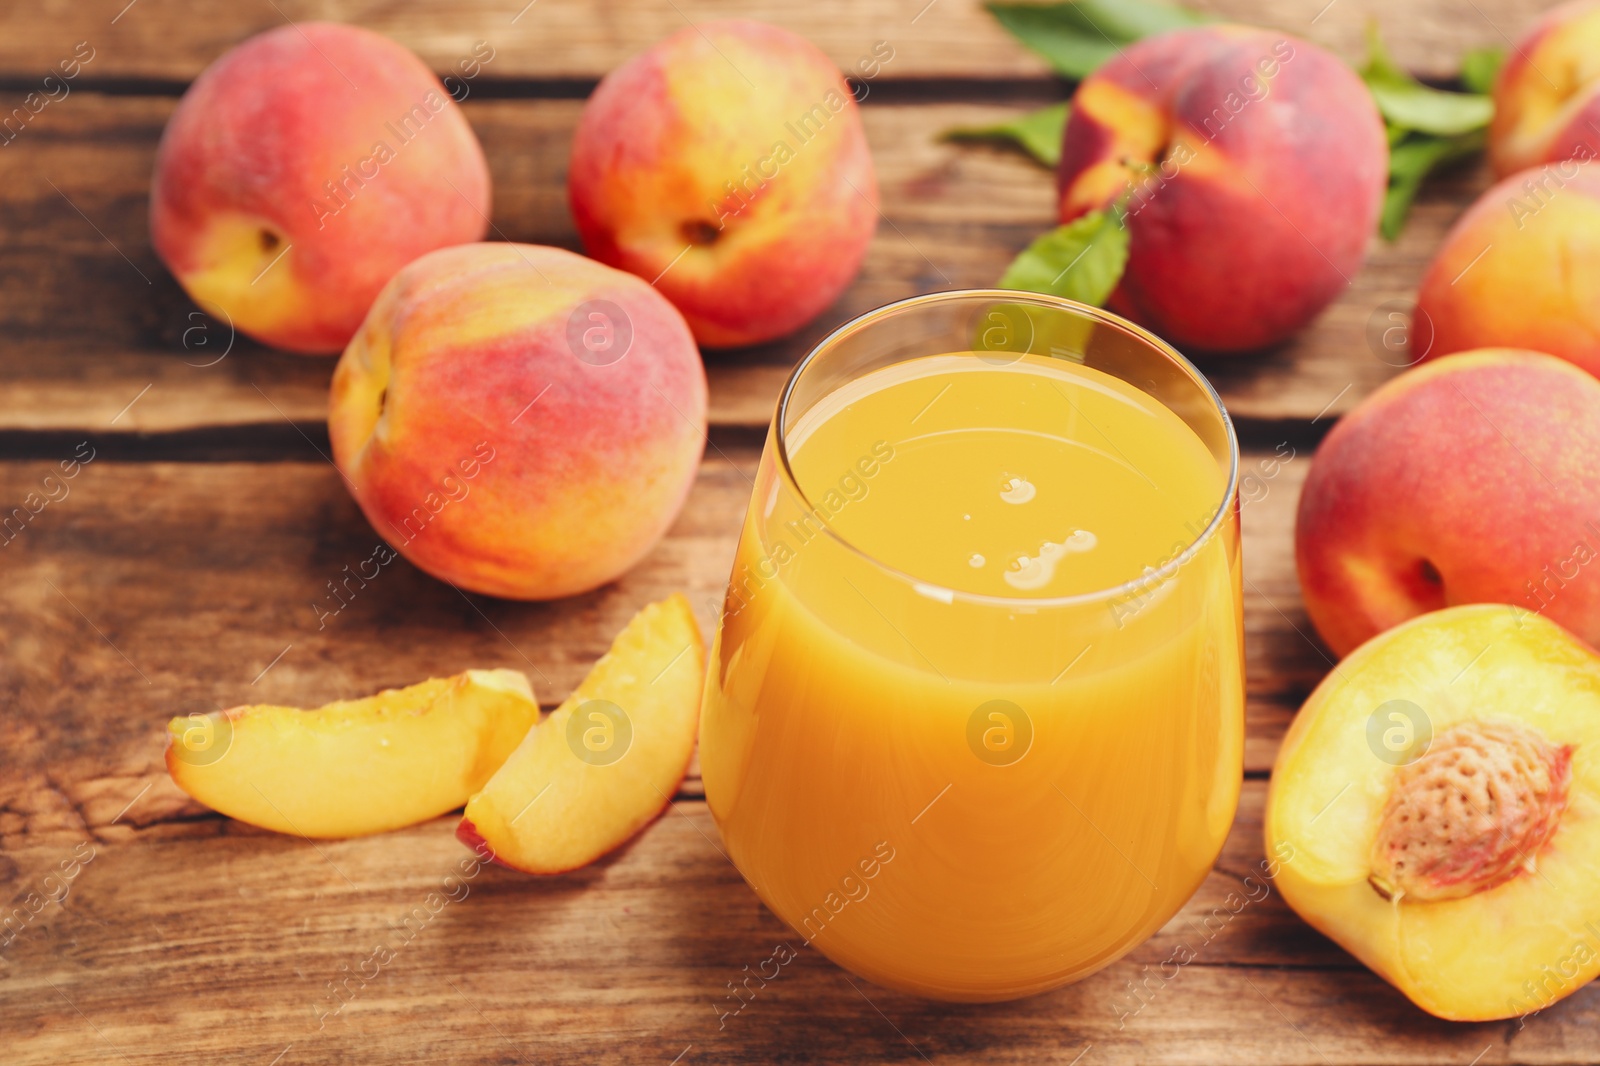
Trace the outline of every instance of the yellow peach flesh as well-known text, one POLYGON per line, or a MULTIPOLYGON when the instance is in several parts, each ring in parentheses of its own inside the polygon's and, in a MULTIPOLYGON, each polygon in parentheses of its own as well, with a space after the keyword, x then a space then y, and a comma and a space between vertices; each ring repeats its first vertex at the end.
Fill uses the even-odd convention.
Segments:
POLYGON ((1540 1011, 1600 973, 1600 759, 1600 656, 1555 624, 1510 606, 1479 604, 1434 611, 1377 636, 1346 658, 1312 694, 1288 734, 1274 770, 1266 818, 1267 853, 1287 856, 1277 880, 1290 906, 1432 1014, 1455 1020, 1491 1020, 1540 1011), (1374 858, 1397 785, 1406 782, 1405 759, 1379 739, 1400 726, 1418 748, 1419 721, 1435 743, 1449 749, 1453 730, 1483 731, 1485 722, 1500 722, 1522 736, 1571 753, 1566 799, 1552 831, 1531 834, 1540 841, 1534 854, 1521 854, 1505 878, 1478 864, 1481 877, 1464 896, 1428 899, 1417 893, 1392 892, 1389 899, 1373 884, 1374 858), (1422 717, 1389 719, 1406 706, 1420 709, 1422 717))
POLYGON ((557 873, 583 866, 624 843, 665 808, 685 773, 696 736, 705 659, 701 637, 686 599, 681 594, 647 607, 632 620, 569 698, 528 736, 487 784, 468 803, 457 835, 466 843, 501 864, 532 873, 557 873))
POLYGON ((539 718, 539 709, 525 675, 513 670, 474 670, 361 699, 335 702, 313 710, 271 705, 250 706, 170 720, 167 765, 174 782, 194 799, 230 817, 282 833, 315 838, 345 838, 390 830, 431 819, 458 807, 489 778, 539 718))

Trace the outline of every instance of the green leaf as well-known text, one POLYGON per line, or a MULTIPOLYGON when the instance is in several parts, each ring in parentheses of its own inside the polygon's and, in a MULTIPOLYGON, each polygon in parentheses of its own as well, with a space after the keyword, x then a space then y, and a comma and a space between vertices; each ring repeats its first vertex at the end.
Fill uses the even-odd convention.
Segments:
POLYGON ((1046 58, 1063 76, 1081 81, 1117 52, 1118 47, 1160 32, 1197 25, 1211 20, 1206 16, 1182 8, 1144 0, 1084 0, 1051 4, 992 2, 985 4, 998 21, 1025 45, 1046 58))
POLYGON ((1129 236, 1121 209, 1113 207, 1090 212, 1038 238, 1011 263, 998 283, 1001 288, 1046 293, 1097 306, 1102 306, 1116 288, 1126 266, 1129 246, 1129 236))
POLYGON ((1493 116, 1493 103, 1487 94, 1505 54, 1500 49, 1477 49, 1464 55, 1461 81, 1471 92, 1459 93, 1432 89, 1418 82, 1394 63, 1384 48, 1375 24, 1368 24, 1369 58, 1360 71, 1384 118, 1390 151, 1389 180, 1379 222, 1379 231, 1386 240, 1396 240, 1424 179, 1438 167, 1481 151, 1486 143, 1486 129, 1493 116))
POLYGON ((949 140, 993 140, 1010 141, 1043 165, 1054 169, 1059 163, 1064 129, 1070 109, 1070 103, 1065 101, 1024 114, 1010 121, 988 126, 965 126, 947 130, 942 136, 949 140))
POLYGON ((1374 24, 1368 32, 1369 58, 1360 73, 1373 95, 1384 118, 1392 124, 1423 133, 1445 136, 1465 134, 1486 127, 1493 116, 1493 102, 1482 93, 1462 93, 1439 90, 1423 85, 1395 65, 1386 54, 1374 24))
POLYGON ((1490 46, 1468 50, 1463 57, 1461 75, 1461 81, 1469 92, 1481 94, 1490 94, 1496 78, 1506 58, 1506 54, 1503 48, 1490 46))
POLYGON ((1387 240, 1393 241, 1399 234, 1423 180, 1439 166, 1474 154, 1482 150, 1486 142, 1486 131, 1478 130, 1451 137, 1443 137, 1422 133, 1411 133, 1391 150, 1389 183, 1380 216, 1379 232, 1387 240))

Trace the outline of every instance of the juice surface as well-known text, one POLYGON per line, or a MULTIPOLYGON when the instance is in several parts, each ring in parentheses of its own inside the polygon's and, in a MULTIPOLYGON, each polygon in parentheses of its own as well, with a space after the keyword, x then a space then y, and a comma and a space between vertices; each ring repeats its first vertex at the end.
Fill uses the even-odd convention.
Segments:
POLYGON ((1027 995, 1082 976, 1110 962, 1164 924, 1206 876, 1234 817, 1242 765, 1242 656, 1236 511, 1175 571, 1162 573, 1203 531, 1222 502, 1226 478, 1201 438, 1164 406, 1123 382, 1068 361, 1026 357, 1003 367, 967 352, 896 363, 851 382, 796 419, 787 437, 798 493, 781 476, 770 439, 746 519, 707 683, 699 753, 709 802, 734 862, 769 906, 809 944, 875 982, 945 999, 982 1000, 1027 995))
POLYGON ((870 501, 842 508, 830 523, 836 533, 869 555, 920 580, 962 591, 1004 597, 1061 597, 1112 588, 1160 566, 1208 524, 1220 501, 1223 479, 1204 443, 1171 411, 1119 379, 1060 360, 1027 360, 1000 367, 970 353, 914 359, 876 371, 832 394, 798 420, 789 437, 792 469, 800 489, 816 503, 874 442, 888 435, 894 453, 869 484, 870 501))

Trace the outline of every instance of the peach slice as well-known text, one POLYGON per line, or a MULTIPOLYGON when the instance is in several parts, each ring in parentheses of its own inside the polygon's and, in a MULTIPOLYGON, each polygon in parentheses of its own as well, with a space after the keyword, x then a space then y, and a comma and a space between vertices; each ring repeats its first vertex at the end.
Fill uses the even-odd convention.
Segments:
POLYGON ((639 611, 570 697, 526 738, 483 789, 469 800, 456 835, 471 848, 501 864, 531 873, 554 874, 581 867, 627 841, 666 807, 687 770, 696 735, 704 668, 704 651, 700 634, 686 598, 681 593, 639 611))
POLYGON ((1279 861, 1278 885, 1292 908, 1430 1013, 1452 1020, 1481 1021, 1535 1014, 1600 974, 1600 707, 1600 655, 1552 621, 1510 605, 1478 604, 1437 610, 1385 631, 1352 652, 1312 693, 1288 733, 1274 768, 1265 821, 1267 851, 1279 861))
POLYGON ((472 670, 355 700, 337 701, 313 710, 269 705, 244 706, 170 720, 166 763, 173 781, 191 797, 229 817, 275 831, 311 838, 342 838, 372 834, 422 822, 461 806, 495 771, 538 720, 539 708, 526 676, 516 670, 472 670))

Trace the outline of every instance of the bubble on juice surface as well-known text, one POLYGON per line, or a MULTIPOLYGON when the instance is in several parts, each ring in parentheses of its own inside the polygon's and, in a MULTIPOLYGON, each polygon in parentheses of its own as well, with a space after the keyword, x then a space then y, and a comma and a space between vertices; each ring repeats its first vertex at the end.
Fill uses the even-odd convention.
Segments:
POLYGON ((974 568, 981 568, 986 564, 986 560, 983 554, 975 553, 970 556, 968 561, 970 566, 974 568))
POLYGON ((1019 477, 1013 477, 1004 482, 1005 486, 1000 493, 1001 499, 1007 503, 1016 504, 1025 504, 1034 498, 1037 492, 1036 488, 1031 482, 1019 477))
POLYGON ((1053 579, 1057 565, 1068 555, 1092 550, 1097 545, 1097 539, 1093 533, 1083 530, 1076 530, 1061 542, 1044 541, 1036 556, 1020 555, 1003 574, 1004 580, 1015 589, 1033 591, 1046 587, 1053 579))

